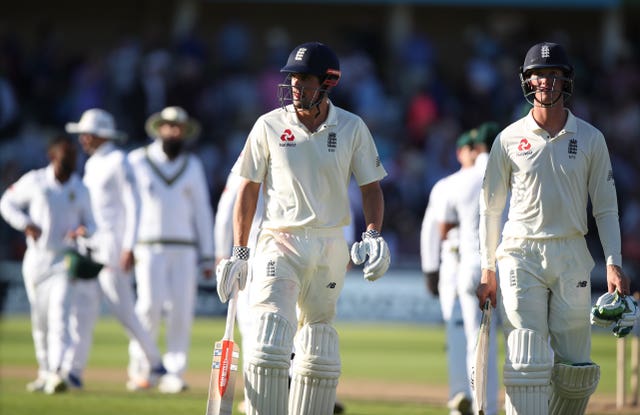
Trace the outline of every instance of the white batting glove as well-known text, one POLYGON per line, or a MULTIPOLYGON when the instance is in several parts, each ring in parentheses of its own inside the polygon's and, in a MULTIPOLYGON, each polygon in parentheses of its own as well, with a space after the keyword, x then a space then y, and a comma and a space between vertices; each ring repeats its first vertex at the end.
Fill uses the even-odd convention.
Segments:
POLYGON ((351 258, 354 264, 359 265, 363 263, 364 278, 369 281, 374 281, 382 277, 389 267, 390 263, 390 252, 387 244, 376 230, 371 229, 362 234, 362 241, 354 243, 351 249, 351 258))
POLYGON ((638 309, 636 301, 630 296, 624 296, 623 302, 625 306, 625 309, 621 316, 617 321, 615 326, 613 329, 613 334, 617 337, 623 337, 629 334, 632 330, 638 319, 638 309))
POLYGON ((591 311, 591 324, 600 327, 609 327, 619 319, 624 311, 625 306, 623 303, 621 298, 617 292, 611 293, 606 293, 599 297, 591 311))
POLYGON ((238 286, 238 290, 244 289, 247 279, 248 269, 249 247, 233 246, 232 256, 228 259, 224 259, 220 261, 216 269, 216 280, 217 284, 216 289, 219 297, 222 303, 226 303, 233 289, 234 284, 237 280, 238 286))

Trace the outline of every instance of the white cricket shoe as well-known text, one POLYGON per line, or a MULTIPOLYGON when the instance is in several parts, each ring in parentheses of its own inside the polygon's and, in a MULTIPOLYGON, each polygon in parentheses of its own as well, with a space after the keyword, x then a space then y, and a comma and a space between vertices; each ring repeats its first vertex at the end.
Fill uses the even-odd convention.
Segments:
POLYGON ((28 383, 26 386, 26 390, 33 393, 34 392, 43 392, 45 388, 46 382, 46 378, 42 377, 39 377, 33 381, 28 383))
POLYGON ((168 374, 161 377, 158 385, 158 389, 161 393, 170 394, 176 394, 186 390, 188 387, 184 380, 178 376, 174 374, 168 374))
POLYGON ((68 386, 65 380, 58 374, 54 373, 47 378, 46 383, 44 389, 44 393, 50 395, 67 391, 68 386))

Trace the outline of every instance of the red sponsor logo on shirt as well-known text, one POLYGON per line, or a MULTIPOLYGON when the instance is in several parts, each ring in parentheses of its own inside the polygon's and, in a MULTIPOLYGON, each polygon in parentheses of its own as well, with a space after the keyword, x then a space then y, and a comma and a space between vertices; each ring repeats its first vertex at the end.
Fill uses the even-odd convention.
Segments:
POLYGON ((524 139, 521 139, 519 144, 518 147, 518 151, 526 151, 531 149, 531 145, 526 138, 522 138, 524 139))
POLYGON ((283 141, 293 141, 295 140, 295 136, 294 135, 290 129, 285 129, 283 133, 280 138, 282 142, 283 141))

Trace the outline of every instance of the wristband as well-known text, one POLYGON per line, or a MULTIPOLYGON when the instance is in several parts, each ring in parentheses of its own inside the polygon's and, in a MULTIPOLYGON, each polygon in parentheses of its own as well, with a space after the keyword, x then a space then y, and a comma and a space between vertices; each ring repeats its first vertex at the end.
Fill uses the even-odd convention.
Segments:
POLYGON ((365 236, 369 238, 378 238, 381 236, 379 232, 377 230, 373 229, 370 229, 363 233, 363 239, 365 236))
POLYGON ((238 259, 243 260, 248 260, 249 258, 250 250, 248 247, 244 246, 233 246, 232 252, 232 256, 238 259))

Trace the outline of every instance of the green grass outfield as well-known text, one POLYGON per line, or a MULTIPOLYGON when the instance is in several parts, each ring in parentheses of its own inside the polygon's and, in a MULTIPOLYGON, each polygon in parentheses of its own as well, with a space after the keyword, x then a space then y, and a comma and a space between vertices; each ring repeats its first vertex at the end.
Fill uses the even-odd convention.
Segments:
MULTIPOLYGON (((127 355, 127 340, 123 330, 112 318, 103 318, 97 326, 89 364, 85 376, 86 389, 54 396, 27 393, 24 385, 35 377, 36 369, 28 317, 24 316, 11 316, 0 319, 0 413, 4 415, 68 415, 73 414, 110 415, 118 414, 153 415, 205 414, 212 342, 223 335, 223 319, 198 318, 194 325, 187 378, 191 388, 183 394, 167 396, 154 391, 131 393, 125 390, 127 355)), ((345 403, 348 415, 432 415, 449 413, 444 405, 447 391, 444 331, 441 326, 394 324, 376 324, 340 323, 336 326, 340 334, 343 371, 338 392, 339 399, 345 403)), ((587 413, 594 414, 613 413, 615 385, 616 339, 610 334, 599 332, 593 336, 593 358, 602 368, 601 381, 587 413)), ((501 341, 499 362, 503 360, 503 349, 501 341)))

